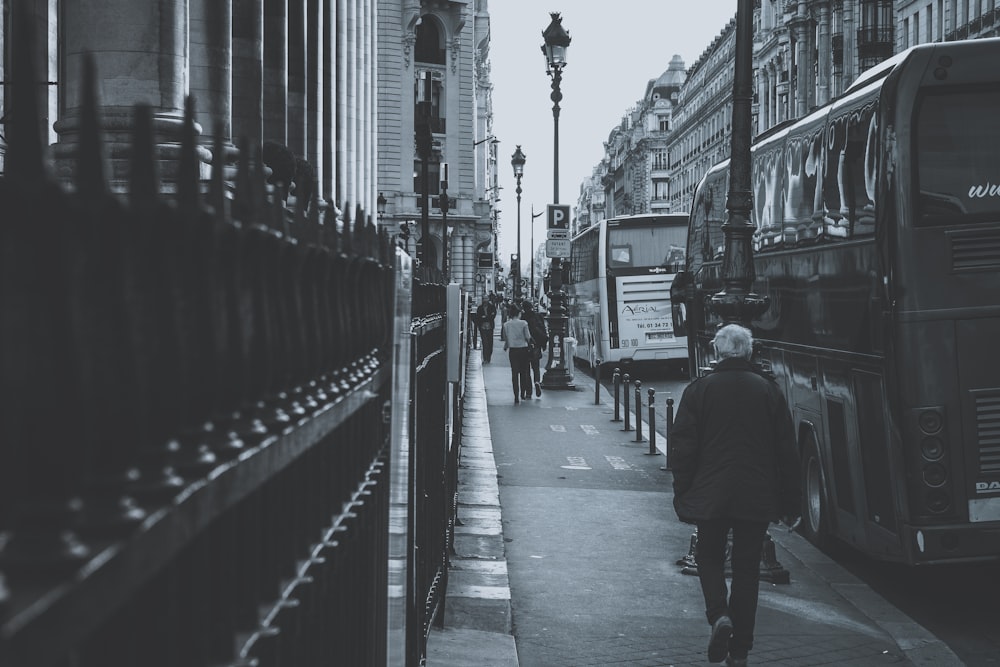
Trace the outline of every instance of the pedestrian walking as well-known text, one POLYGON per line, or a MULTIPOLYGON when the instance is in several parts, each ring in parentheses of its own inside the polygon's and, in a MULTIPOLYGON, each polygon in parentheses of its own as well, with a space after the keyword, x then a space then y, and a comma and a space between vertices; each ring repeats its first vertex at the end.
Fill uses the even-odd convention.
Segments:
POLYGON ((746 665, 753 642, 759 583, 759 563, 768 523, 779 520, 792 527, 798 521, 801 499, 800 465, 793 424, 784 396, 775 381, 755 370, 751 362, 753 339, 750 330, 732 323, 721 328, 712 340, 719 361, 711 373, 692 382, 684 391, 671 432, 674 507, 680 521, 697 524, 696 562, 711 631, 708 649, 708 660, 738 666, 746 665), (728 592, 724 570, 727 535, 732 531, 732 591, 728 592))
POLYGON ((548 335, 544 320, 536 310, 533 303, 526 300, 523 305, 524 309, 523 318, 528 325, 531 336, 535 344, 532 352, 529 356, 529 366, 532 373, 535 395, 540 398, 542 392, 540 368, 540 360, 548 342, 548 335))
POLYGON ((527 324, 521 317, 520 309, 513 305, 509 310, 508 318, 503 327, 504 350, 508 350, 511 369, 512 386, 514 395, 514 403, 518 404, 520 400, 530 398, 531 392, 529 364, 530 346, 532 342, 531 335, 527 324))
POLYGON ((475 313, 476 325, 481 336, 482 340, 482 357, 484 363, 489 363, 493 352, 495 319, 496 315, 496 308, 490 300, 488 296, 484 295, 480 304, 477 308, 475 313))

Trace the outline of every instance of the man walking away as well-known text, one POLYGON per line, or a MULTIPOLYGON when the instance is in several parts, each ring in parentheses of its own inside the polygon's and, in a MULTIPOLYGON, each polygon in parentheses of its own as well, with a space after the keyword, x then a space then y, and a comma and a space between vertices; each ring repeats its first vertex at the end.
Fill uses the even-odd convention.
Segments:
POLYGON ((482 357, 484 363, 489 363, 491 359, 493 349, 494 337, 493 333, 495 324, 496 309, 487 296, 483 295, 481 304, 476 308, 475 319, 482 338, 482 357))
POLYGON ((708 650, 708 660, 734 666, 745 666, 753 641, 762 546, 769 522, 780 520, 792 527, 800 513, 801 493, 800 468, 793 423, 784 397, 774 381, 756 371, 750 361, 754 344, 750 330, 732 323, 719 329, 712 343, 720 360, 711 373, 692 382, 684 391, 672 430, 674 507, 680 521, 697 524, 696 560, 705 602, 707 619, 712 627, 708 650), (732 530, 732 592, 728 593, 724 570, 727 535, 732 530))
POLYGON ((548 335, 544 320, 536 310, 532 302, 526 300, 523 304, 524 310, 523 319, 527 322, 532 338, 535 344, 529 358, 529 364, 534 380, 534 388, 536 397, 540 397, 542 392, 541 384, 540 361, 548 342, 548 335))

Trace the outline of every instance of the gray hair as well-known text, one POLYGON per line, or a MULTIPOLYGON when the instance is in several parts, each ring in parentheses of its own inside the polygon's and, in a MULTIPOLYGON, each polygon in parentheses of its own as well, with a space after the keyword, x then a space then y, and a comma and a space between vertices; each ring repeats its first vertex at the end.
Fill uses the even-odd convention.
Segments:
POLYGON ((753 338, 750 330, 737 324, 729 324, 720 328, 712 341, 718 355, 722 358, 739 358, 750 359, 753 349, 753 338))

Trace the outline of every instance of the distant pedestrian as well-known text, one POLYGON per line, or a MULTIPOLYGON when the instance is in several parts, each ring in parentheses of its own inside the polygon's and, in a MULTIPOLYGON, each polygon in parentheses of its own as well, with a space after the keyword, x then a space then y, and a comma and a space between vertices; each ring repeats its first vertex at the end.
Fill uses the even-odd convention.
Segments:
POLYGON ((761 552, 768 524, 779 519, 791 527, 799 519, 801 496, 800 466, 794 429, 785 398, 774 381, 756 371, 750 361, 753 339, 750 330, 732 323, 721 328, 712 342, 720 359, 711 373, 692 382, 684 391, 672 429, 674 509, 681 521, 697 524, 696 561, 711 631, 707 659, 737 666, 745 665, 753 642, 758 593, 761 552), (728 594, 724 570, 727 535, 732 530, 732 593, 728 594))
POLYGON ((515 306, 509 309, 508 318, 503 327, 504 350, 508 350, 511 369, 512 386, 514 395, 514 403, 518 404, 520 400, 530 398, 529 346, 531 342, 531 335, 527 323, 521 319, 519 309, 515 306))
POLYGON ((487 296, 483 295, 481 304, 477 308, 475 314, 476 325, 481 336, 482 340, 482 347, 483 351, 482 356, 484 363, 489 363, 493 352, 495 319, 496 317, 496 308, 487 296))
POLYGON ((524 310, 523 318, 528 325, 533 340, 535 344, 529 357, 529 366, 533 374, 535 395, 540 398, 542 392, 540 368, 540 360, 548 342, 548 335, 544 320, 536 310, 532 302, 526 300, 523 304, 524 310))

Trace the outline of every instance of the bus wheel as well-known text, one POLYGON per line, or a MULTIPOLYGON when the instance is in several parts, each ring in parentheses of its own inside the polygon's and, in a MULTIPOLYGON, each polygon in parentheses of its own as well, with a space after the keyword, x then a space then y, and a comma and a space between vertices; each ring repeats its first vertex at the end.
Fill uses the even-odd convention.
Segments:
POLYGON ((803 449, 802 460, 802 485, 803 491, 802 532, 809 541, 821 550, 825 550, 830 544, 829 522, 825 479, 818 447, 813 438, 809 437, 803 449))

